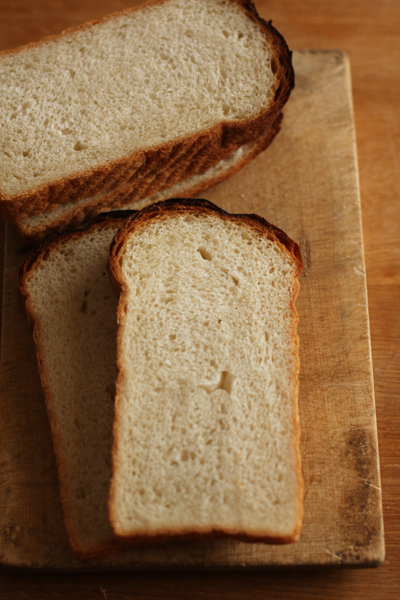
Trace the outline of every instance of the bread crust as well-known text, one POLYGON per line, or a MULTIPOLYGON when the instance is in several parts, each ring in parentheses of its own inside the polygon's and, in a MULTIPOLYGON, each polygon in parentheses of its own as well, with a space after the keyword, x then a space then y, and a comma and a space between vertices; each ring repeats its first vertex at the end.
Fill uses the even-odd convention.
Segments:
POLYGON ((303 265, 299 246, 282 230, 271 224, 262 217, 255 214, 237 214, 229 213, 206 199, 180 198, 172 198, 164 201, 152 204, 133 214, 118 231, 110 246, 110 267, 115 278, 122 284, 124 280, 118 260, 118 254, 131 233, 137 229, 146 222, 154 219, 159 220, 177 215, 189 213, 211 215, 217 214, 221 218, 237 222, 241 224, 246 224, 257 231, 260 235, 265 236, 276 243, 286 252, 290 254, 296 265, 295 278, 299 277, 302 271, 303 265))
POLYGON ((112 451, 112 476, 109 501, 109 518, 117 538, 133 543, 154 542, 183 539, 215 539, 229 535, 241 541, 274 544, 288 543, 297 541, 300 535, 303 515, 303 500, 304 486, 299 448, 300 432, 298 410, 298 376, 300 365, 298 351, 298 341, 297 328, 298 316, 295 304, 299 289, 298 279, 303 267, 299 246, 280 229, 269 223, 263 218, 254 214, 230 214, 205 199, 177 198, 151 205, 133 214, 118 231, 111 244, 109 258, 109 271, 114 287, 119 295, 117 314, 118 327, 117 334, 117 379, 115 399, 114 439, 112 451), (119 529, 116 514, 116 488, 115 475, 118 469, 119 444, 118 409, 120 402, 119 390, 123 384, 124 376, 122 356, 122 333, 126 316, 125 308, 127 304, 128 291, 121 267, 121 261, 126 243, 130 235, 151 221, 156 220, 160 222, 173 216, 190 213, 198 215, 216 215, 220 218, 236 222, 243 227, 249 227, 276 244, 285 252, 289 254, 295 266, 293 274, 293 293, 290 306, 292 327, 293 355, 295 363, 294 390, 292 399, 293 407, 293 428, 294 434, 293 445, 296 450, 297 505, 298 509, 296 523, 290 535, 280 536, 273 532, 262 531, 258 533, 247 535, 237 530, 227 528, 215 529, 197 527, 175 531, 160 529, 147 536, 139 535, 119 529))
MULTIPOLYGON (((134 178, 143 165, 154 164, 157 171, 170 169, 170 157, 176 153, 181 155, 182 171, 186 171, 191 162, 185 155, 195 145, 202 149, 203 156, 211 157, 215 164, 224 158, 239 146, 257 139, 261 134, 272 126, 287 101, 294 86, 294 74, 290 52, 284 39, 271 24, 260 18, 252 0, 229 0, 241 7, 245 14, 261 28, 272 49, 272 63, 276 78, 276 86, 273 99, 260 113, 249 119, 234 121, 224 121, 206 130, 156 146, 134 151, 125 157, 113 160, 93 168, 83 170, 44 184, 9 198, 0 189, 0 216, 11 220, 21 216, 39 214, 60 204, 66 199, 73 201, 111 190, 134 178)), ((0 57, 5 54, 17 53, 23 50, 55 42, 65 36, 98 25, 110 19, 155 5, 162 4, 169 0, 150 0, 142 5, 109 15, 100 20, 89 22, 37 42, 16 49, 0 52, 0 57)))
POLYGON ((108 542, 96 547, 88 548, 81 545, 79 537, 74 527, 70 498, 73 492, 68 488, 65 463, 61 443, 60 424, 54 409, 54 401, 43 360, 44 355, 40 332, 40 321, 36 317, 29 292, 28 281, 30 276, 47 257, 51 253, 58 250, 61 246, 85 235, 96 229, 100 229, 122 225, 126 218, 132 215, 132 211, 121 211, 113 213, 101 215, 85 230, 62 236, 54 236, 43 244, 33 249, 22 264, 18 274, 18 284, 20 296, 29 321, 33 328, 33 335, 40 378, 44 396, 51 429, 52 440, 56 458, 61 498, 66 529, 71 546, 75 554, 82 559, 98 558, 119 550, 123 547, 121 542, 111 537, 108 542))
MULTIPOLYGON (((68 213, 61 215, 50 223, 35 227, 30 227, 20 215, 12 219, 22 237, 29 243, 35 243, 44 239, 47 235, 72 230, 79 226, 85 225, 98 214, 105 210, 121 209, 128 204, 148 202, 152 202, 152 196, 148 196, 146 191, 137 190, 135 184, 126 183, 116 189, 101 196, 92 198, 87 204, 74 204, 68 213)), ((208 177, 200 182, 190 184, 189 177, 182 181, 188 181, 183 192, 185 196, 194 196, 219 183, 236 173, 268 147, 275 138, 281 127, 282 114, 281 112, 272 127, 263 134, 254 142, 248 145, 244 154, 238 161, 225 170, 208 177)), ((167 199, 173 193, 171 189, 176 182, 174 178, 167 178, 158 194, 162 193, 163 197, 156 200, 167 199), (175 183, 171 184, 172 179, 175 183)), ((206 176, 208 170, 200 172, 206 176)))

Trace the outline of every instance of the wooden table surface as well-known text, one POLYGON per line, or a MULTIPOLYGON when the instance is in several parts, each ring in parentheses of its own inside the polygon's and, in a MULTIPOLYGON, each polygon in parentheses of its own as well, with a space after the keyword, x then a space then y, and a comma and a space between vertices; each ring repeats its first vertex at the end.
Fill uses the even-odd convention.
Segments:
MULTIPOLYGON (((120 600, 147 598, 239 599, 243 598, 304 599, 344 599, 393 600, 400 597, 400 401, 398 391, 400 380, 400 321, 398 317, 400 292, 400 109, 400 3, 396 0, 337 0, 333 2, 326 0, 257 0, 257 6, 262 16, 271 19, 293 49, 340 49, 347 52, 351 62, 360 174, 362 208, 379 439, 386 543, 386 561, 378 569, 328 569, 315 571, 212 573, 157 572, 138 574, 35 574, 0 570, 0 598, 27 599, 74 598, 120 600)), ((126 0, 0 0, 0 49, 12 48, 80 23, 129 6, 136 2, 126 0)))

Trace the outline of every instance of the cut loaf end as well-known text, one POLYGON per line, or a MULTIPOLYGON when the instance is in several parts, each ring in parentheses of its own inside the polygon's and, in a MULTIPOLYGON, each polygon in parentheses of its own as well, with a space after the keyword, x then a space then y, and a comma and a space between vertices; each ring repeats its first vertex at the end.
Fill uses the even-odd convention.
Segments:
POLYGON ((299 425, 297 404, 299 359, 295 302, 302 265, 298 246, 281 231, 255 215, 230 215, 206 201, 177 199, 147 207, 127 221, 112 243, 110 254, 111 273, 121 291, 118 307, 117 364, 118 372, 114 422, 113 471, 110 499, 110 520, 114 531, 119 538, 146 541, 184 537, 194 538, 228 535, 244 540, 280 543, 295 541, 300 533, 302 517, 302 482, 299 448, 299 425))
POLYGON ((216 163, 240 145, 254 140, 272 125, 288 98, 294 83, 291 55, 284 40, 272 26, 259 18, 253 3, 247 0, 152 0, 141 6, 111 15, 97 22, 87 23, 35 44, 0 53, 0 111, 3 127, 0 149, 0 212, 8 218, 38 214, 67 201, 78 200, 103 193, 139 177, 151 162, 160 170, 169 168, 170 157, 180 156, 184 164, 193 147, 198 147, 216 163))

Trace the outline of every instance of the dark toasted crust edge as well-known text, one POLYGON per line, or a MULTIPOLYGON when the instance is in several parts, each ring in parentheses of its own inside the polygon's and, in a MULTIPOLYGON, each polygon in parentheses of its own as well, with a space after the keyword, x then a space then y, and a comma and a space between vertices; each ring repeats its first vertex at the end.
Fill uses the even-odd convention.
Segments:
MULTIPOLYGON (((128 183, 107 194, 107 198, 102 199, 101 204, 95 199, 85 206, 73 205, 69 213, 58 218, 49 225, 30 228, 20 216, 12 219, 23 239, 29 243, 35 243, 41 241, 48 235, 72 230, 91 221, 95 216, 105 210, 123 209, 128 204, 132 203, 131 187, 128 183)), ((187 186, 183 191, 185 196, 194 196, 234 175, 262 152, 268 148, 280 130, 283 116, 281 112, 271 128, 265 132, 255 141, 250 144, 244 156, 229 168, 196 184, 190 184, 190 178, 188 179, 187 186)), ((162 192, 166 199, 173 191, 174 185, 162 192)), ((146 200, 146 198, 142 198, 135 201, 138 203, 146 200)), ((207 170, 202 174, 207 175, 207 170)), ((151 201, 151 196, 147 199, 151 201)))
POLYGON ((125 547, 119 540, 113 539, 99 546, 89 548, 82 546, 74 528, 71 515, 70 498, 72 494, 68 492, 68 487, 66 483, 66 471, 60 439, 60 430, 57 416, 53 408, 53 399, 42 357, 43 353, 40 332, 40 320, 36 315, 32 304, 28 285, 30 274, 34 272, 40 262, 46 260, 49 254, 58 250, 63 244, 68 244, 97 229, 119 226, 131 215, 133 211, 118 211, 101 215, 85 229, 61 236, 54 236, 43 244, 32 249, 20 267, 18 275, 18 285, 20 297, 29 321, 33 328, 33 335, 40 378, 50 424, 53 445, 56 457, 61 499, 66 529, 71 546, 77 557, 84 560, 106 556, 125 547))
POLYGON ((109 500, 109 518, 116 537, 127 542, 136 543, 146 543, 192 539, 216 539, 229 536, 243 542, 275 544, 291 543, 297 541, 300 536, 304 509, 303 504, 304 485, 299 448, 300 432, 298 409, 298 376, 300 365, 299 361, 297 328, 298 316, 295 304, 299 290, 298 279, 302 271, 303 265, 299 247, 287 234, 258 215, 252 214, 232 214, 203 199, 176 198, 153 204, 137 212, 125 222, 114 238, 110 246, 109 263, 109 272, 114 287, 120 295, 117 311, 118 316, 117 345, 117 379, 115 399, 114 441, 112 451, 113 461, 112 476, 109 500), (150 221, 165 219, 169 217, 190 212, 195 214, 214 215, 248 226, 277 244, 281 249, 289 254, 295 266, 293 277, 293 293, 291 302, 293 351, 295 359, 295 373, 293 398, 293 426, 294 436, 293 443, 296 450, 297 502, 299 508, 295 527, 290 535, 279 536, 274 532, 263 532, 258 535, 247 535, 237 530, 195 528, 172 532, 167 529, 161 529, 145 536, 119 530, 115 510, 116 485, 114 476, 116 471, 119 438, 118 431, 119 382, 123 379, 123 370, 121 356, 122 330, 128 293, 122 273, 120 262, 124 252, 124 247, 130 235, 150 221))
MULTIPOLYGON (((96 194, 118 185, 118 180, 123 179, 128 171, 133 173, 141 166, 148 156, 161 162, 163 154, 181 146, 191 145, 197 142, 205 144, 214 140, 223 147, 236 147, 256 139, 262 132, 271 127, 287 101, 294 86, 294 73, 291 59, 292 55, 284 39, 270 23, 260 18, 252 0, 229 0, 240 6, 249 18, 255 22, 262 29, 272 48, 272 62, 277 82, 273 101, 260 113, 249 119, 231 122, 224 121, 207 130, 158 146, 132 152, 126 157, 107 162, 100 166, 72 173, 68 176, 43 184, 24 193, 11 197, 6 196, 0 191, 0 216, 11 219, 17 215, 37 214, 64 201, 66 195, 79 199, 91 195, 91 190, 96 189, 96 194)), ((29 47, 36 47, 53 42, 69 34, 98 25, 112 18, 151 6, 164 3, 169 0, 149 0, 142 5, 111 14, 100 20, 91 21, 74 28, 68 29, 56 36, 50 36, 37 43, 31 43, 16 49, 0 52, 0 58, 2 54, 17 53, 29 47)))

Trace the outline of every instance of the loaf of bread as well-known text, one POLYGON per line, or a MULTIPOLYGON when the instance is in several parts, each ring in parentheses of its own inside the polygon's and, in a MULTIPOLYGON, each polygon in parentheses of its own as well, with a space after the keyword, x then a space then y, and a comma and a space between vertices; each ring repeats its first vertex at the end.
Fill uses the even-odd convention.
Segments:
POLYGON ((119 539, 137 541, 223 536, 228 535, 247 541, 279 543, 296 541, 300 533, 302 514, 302 481, 299 450, 299 426, 297 405, 299 360, 295 302, 302 264, 298 246, 281 231, 255 215, 230 215, 207 201, 178 199, 152 205, 134 214, 118 232, 111 245, 109 266, 115 285, 120 292, 118 309, 117 361, 112 480, 110 498, 110 522, 119 539))
POLYGON ((283 38, 271 25, 260 19, 251 0, 150 0, 145 5, 108 16, 100 21, 88 23, 37 43, 0 53, 0 112, 3 125, 0 147, 0 214, 10 219, 39 215, 57 206, 110 192, 129 184, 132 201, 150 196, 187 178, 204 172, 228 156, 238 147, 256 140, 273 126, 294 85, 291 55, 283 38))
POLYGON ((147 197, 136 199, 130 184, 125 184, 111 191, 74 202, 68 202, 41 214, 26 217, 17 215, 12 221, 17 227, 22 237, 31 243, 40 241, 52 233, 71 230, 88 222, 101 212, 124 209, 130 210, 143 208, 149 204, 172 197, 189 197, 194 196, 234 174, 269 146, 280 129, 281 118, 278 118, 270 129, 256 140, 240 147, 216 165, 199 174, 187 178, 171 187, 147 197))
POLYGON ((72 548, 80 558, 91 558, 115 550, 117 546, 109 523, 107 505, 111 472, 111 454, 114 392, 116 373, 115 357, 117 324, 116 320, 117 300, 107 273, 107 262, 110 242, 128 214, 116 214, 100 218, 86 230, 58 237, 44 244, 30 254, 20 269, 19 284, 27 313, 34 326, 34 337, 41 381, 47 407, 58 465, 61 495, 67 531, 72 548))

